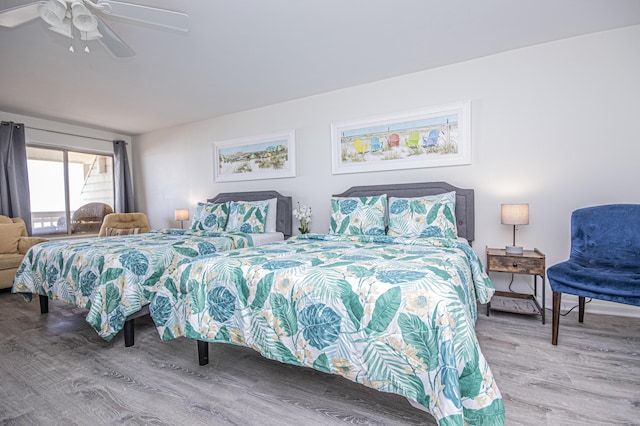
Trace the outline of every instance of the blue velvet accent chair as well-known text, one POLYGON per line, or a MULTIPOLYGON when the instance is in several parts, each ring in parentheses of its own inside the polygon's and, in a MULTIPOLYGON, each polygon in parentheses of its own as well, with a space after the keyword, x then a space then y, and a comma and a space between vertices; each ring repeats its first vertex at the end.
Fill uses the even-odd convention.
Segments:
POLYGON ((571 250, 569 260, 559 263, 548 268, 547 274, 553 294, 553 311, 552 344, 557 346, 561 300, 562 293, 578 295, 579 323, 584 321, 585 297, 640 306, 640 204, 612 204, 579 209, 573 212, 571 218, 571 250))

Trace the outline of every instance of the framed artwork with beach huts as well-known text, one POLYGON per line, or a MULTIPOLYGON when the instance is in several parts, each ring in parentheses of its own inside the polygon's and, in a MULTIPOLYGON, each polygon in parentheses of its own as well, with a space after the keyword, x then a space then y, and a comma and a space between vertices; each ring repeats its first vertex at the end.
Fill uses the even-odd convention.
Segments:
POLYGON ((394 114, 332 124, 332 173, 337 174, 378 171, 471 164, 470 123, 470 100, 458 103, 394 114))
POLYGON ((288 130, 281 133, 214 142, 213 146, 214 156, 214 180, 219 182, 296 177, 295 130, 288 130))

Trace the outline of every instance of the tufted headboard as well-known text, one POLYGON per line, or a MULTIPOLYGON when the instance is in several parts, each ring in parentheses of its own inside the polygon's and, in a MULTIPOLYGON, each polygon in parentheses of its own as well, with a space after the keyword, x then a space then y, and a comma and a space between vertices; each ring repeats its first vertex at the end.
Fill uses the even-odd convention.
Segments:
POLYGON ((259 201, 277 198, 277 207, 276 230, 284 234, 285 239, 289 238, 292 234, 292 198, 288 196, 284 196, 276 191, 254 191, 252 192, 239 192, 221 193, 207 200, 209 203, 222 203, 230 201, 259 201))
POLYGON ((464 238, 471 244, 474 239, 475 234, 474 225, 474 190, 459 188, 444 182, 426 182, 422 183, 391 184, 363 186, 356 186, 333 196, 340 197, 355 197, 385 194, 389 197, 399 197, 406 198, 433 195, 454 191, 456 192, 456 223, 458 236, 464 238))

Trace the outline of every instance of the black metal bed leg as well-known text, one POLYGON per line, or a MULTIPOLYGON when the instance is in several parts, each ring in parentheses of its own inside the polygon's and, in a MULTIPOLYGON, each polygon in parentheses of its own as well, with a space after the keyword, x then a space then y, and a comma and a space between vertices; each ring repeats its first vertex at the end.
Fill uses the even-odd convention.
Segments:
POLYGON ((134 319, 129 319, 125 321, 124 325, 124 329, 125 347, 129 347, 134 345, 134 319))
POLYGON ((40 308, 41 314, 47 314, 48 312, 48 297, 43 295, 39 295, 40 308))
POLYGON ((198 354, 199 364, 200 366, 207 365, 209 361, 208 354, 208 342, 199 340, 197 340, 198 354))

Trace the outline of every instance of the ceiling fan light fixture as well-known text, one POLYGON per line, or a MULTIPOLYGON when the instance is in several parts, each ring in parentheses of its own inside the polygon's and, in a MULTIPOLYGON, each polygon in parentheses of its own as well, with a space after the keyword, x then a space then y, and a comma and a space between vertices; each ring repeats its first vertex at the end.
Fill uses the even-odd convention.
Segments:
POLYGON ((65 0, 49 0, 38 8, 38 12, 41 18, 47 23, 52 26, 57 26, 61 25, 65 17, 66 13, 66 8, 67 6, 65 0))
POLYGON ((106 14, 110 14, 111 12, 111 6, 109 3, 105 2, 101 2, 101 4, 99 4, 92 0, 84 0, 84 4, 88 6, 92 9, 100 12, 106 14))
MULTIPOLYGON (((186 13, 177 12, 153 6, 148 6, 131 3, 127 0, 123 1, 109 0, 19 0, 29 3, 13 7, 0 6, 0 27, 7 28, 13 28, 39 18, 48 24, 50 30, 66 37, 72 40, 69 51, 73 52, 77 37, 85 42, 97 40, 116 58, 129 58, 134 56, 135 52, 104 22, 103 17, 114 17, 147 24, 175 31, 189 32, 189 17, 186 13)), ((89 47, 85 45, 85 51, 89 51, 89 47)))
POLYGON ((81 38, 81 40, 86 41, 93 41, 98 40, 102 38, 102 34, 96 29, 96 30, 88 32, 80 32, 81 38))
POLYGON ((98 25, 96 17, 91 13, 83 3, 79 2, 74 2, 71 7, 72 13, 72 18, 73 24, 79 31, 86 32, 91 32, 96 30, 98 25))
POLYGON ((71 19, 67 18, 64 18, 59 24, 50 26, 49 29, 50 30, 57 33, 69 38, 73 39, 72 29, 71 24, 71 19))

